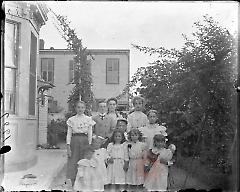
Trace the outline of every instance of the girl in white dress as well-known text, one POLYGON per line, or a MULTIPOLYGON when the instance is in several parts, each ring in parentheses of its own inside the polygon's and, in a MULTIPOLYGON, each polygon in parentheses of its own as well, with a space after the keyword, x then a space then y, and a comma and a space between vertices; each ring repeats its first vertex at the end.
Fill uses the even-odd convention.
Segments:
POLYGON ((166 127, 160 125, 156 123, 157 119, 157 111, 155 110, 150 110, 147 114, 149 122, 149 124, 147 126, 139 128, 139 129, 143 135, 145 141, 148 148, 151 149, 153 146, 153 139, 154 135, 158 134, 162 134, 163 136, 167 136, 166 127))
POLYGON ((75 182, 74 185, 74 190, 84 192, 91 192, 104 191, 104 185, 99 178, 101 178, 101 174, 97 171, 98 163, 96 159, 93 155, 94 154, 94 150, 93 147, 89 146, 87 148, 86 146, 86 151, 84 157, 84 159, 82 159, 79 161, 78 162, 78 169, 75 182))
POLYGON ((146 174, 145 176, 144 187, 149 191, 166 191, 167 189, 168 173, 168 166, 171 159, 172 159, 173 153, 175 149, 174 149, 171 144, 169 149, 165 149, 166 143, 166 139, 163 135, 159 134, 154 136, 153 141, 153 148, 148 150, 148 151, 145 155, 145 162, 144 169, 146 174))
POLYGON ((111 140, 107 147, 107 150, 109 154, 110 158, 108 161, 107 173, 108 179, 108 184, 110 184, 110 188, 116 187, 115 188, 115 190, 118 190, 124 186, 126 182, 125 179, 125 171, 127 171, 127 163, 128 159, 127 148, 125 144, 124 143, 125 141, 123 132, 117 129, 113 132, 113 134, 111 140))
POLYGON ((146 147, 145 143, 141 142, 142 138, 141 136, 141 132, 137 129, 132 129, 128 134, 129 137, 128 138, 129 142, 127 144, 129 159, 129 163, 128 170, 126 174, 126 182, 129 186, 130 184, 130 189, 138 190, 143 187, 142 186, 144 182, 144 163, 143 159, 144 155, 144 150, 145 152, 146 147))
POLYGON ((144 107, 144 99, 142 97, 136 96, 135 98, 134 96, 132 103, 133 101, 134 111, 128 115, 128 125, 127 127, 128 133, 131 129, 136 128, 143 127, 147 125, 148 123, 148 119, 147 117, 142 111, 144 107))
POLYGON ((107 162, 110 157, 106 149, 101 147, 100 147, 104 141, 103 139, 97 138, 98 139, 94 139, 93 142, 92 146, 94 147, 95 151, 93 155, 93 158, 97 160, 97 173, 101 176, 98 179, 98 180, 101 184, 102 187, 108 183, 107 172, 107 166, 106 168, 107 162))

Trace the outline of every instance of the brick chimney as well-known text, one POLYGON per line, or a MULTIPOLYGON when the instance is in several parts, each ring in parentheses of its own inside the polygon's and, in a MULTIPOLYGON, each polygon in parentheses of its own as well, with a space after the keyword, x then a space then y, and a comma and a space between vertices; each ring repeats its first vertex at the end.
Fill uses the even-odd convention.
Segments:
POLYGON ((42 39, 40 39, 39 46, 40 51, 41 50, 44 49, 44 40, 42 39))

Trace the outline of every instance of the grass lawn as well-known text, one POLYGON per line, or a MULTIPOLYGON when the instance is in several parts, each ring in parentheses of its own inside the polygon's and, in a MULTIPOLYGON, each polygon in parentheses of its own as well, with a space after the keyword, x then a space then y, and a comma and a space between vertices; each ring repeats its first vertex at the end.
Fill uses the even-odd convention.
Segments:
POLYGON ((207 185, 211 188, 215 188, 228 189, 230 184, 229 183, 231 176, 226 174, 221 173, 219 170, 214 169, 210 169, 209 166, 205 165, 202 164, 198 159, 194 159, 191 166, 191 164, 192 158, 190 157, 184 158, 186 157, 181 157, 181 159, 178 159, 175 165, 187 171, 190 175, 191 176, 198 178, 199 180, 207 185))

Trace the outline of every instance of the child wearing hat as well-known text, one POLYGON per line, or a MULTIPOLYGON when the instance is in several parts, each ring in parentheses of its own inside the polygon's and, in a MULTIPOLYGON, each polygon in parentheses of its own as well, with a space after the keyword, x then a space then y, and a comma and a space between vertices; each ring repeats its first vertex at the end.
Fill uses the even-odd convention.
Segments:
MULTIPOLYGON (((127 119, 123 118, 124 117, 119 117, 117 120, 116 129, 117 129, 121 130, 124 134, 125 140, 128 140, 127 129, 127 119)), ((107 147, 110 142, 110 138, 108 138, 103 144, 102 146, 101 144, 101 147, 106 148, 107 148, 107 147)))

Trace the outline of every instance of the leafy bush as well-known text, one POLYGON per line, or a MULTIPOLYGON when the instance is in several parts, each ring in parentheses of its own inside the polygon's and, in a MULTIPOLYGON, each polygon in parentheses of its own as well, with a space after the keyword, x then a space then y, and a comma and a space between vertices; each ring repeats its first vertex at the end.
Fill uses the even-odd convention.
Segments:
POLYGON ((64 142, 67 134, 67 127, 66 120, 64 119, 59 119, 57 120, 52 120, 48 126, 48 143, 51 145, 55 145, 59 142, 60 142, 59 138, 63 138, 64 140, 64 142))
POLYGON ((227 173, 231 174, 231 162, 229 158, 230 149, 233 142, 236 126, 236 95, 235 88, 237 76, 237 50, 236 39, 225 29, 220 26, 210 16, 204 16, 203 22, 197 22, 193 25, 197 28, 190 39, 184 35, 185 41, 185 45, 179 50, 174 49, 168 50, 163 47, 157 48, 152 48, 132 45, 137 49, 145 53, 156 54, 160 58, 147 67, 139 68, 129 85, 134 87, 137 82, 141 82, 138 92, 147 99, 146 108, 159 110, 159 122, 166 122, 169 132, 170 140, 176 144, 182 155, 187 157, 197 156, 202 163, 211 165, 215 168, 227 173))

